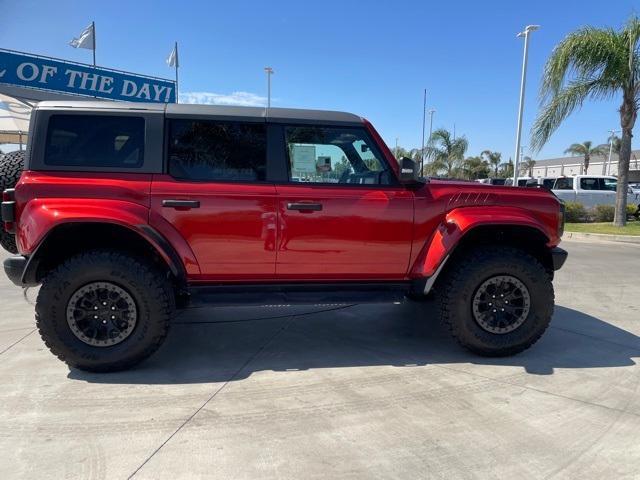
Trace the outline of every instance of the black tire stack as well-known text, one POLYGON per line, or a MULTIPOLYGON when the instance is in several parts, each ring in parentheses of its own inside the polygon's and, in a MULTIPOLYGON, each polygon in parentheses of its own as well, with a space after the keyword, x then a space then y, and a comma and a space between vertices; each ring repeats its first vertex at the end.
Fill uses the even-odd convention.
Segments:
MULTIPOLYGON (((24 151, 15 151, 3 155, 0 159, 0 193, 7 189, 14 188, 21 176, 24 166, 24 151)), ((0 225, 0 244, 3 248, 11 253, 18 253, 14 234, 7 232, 0 225)))

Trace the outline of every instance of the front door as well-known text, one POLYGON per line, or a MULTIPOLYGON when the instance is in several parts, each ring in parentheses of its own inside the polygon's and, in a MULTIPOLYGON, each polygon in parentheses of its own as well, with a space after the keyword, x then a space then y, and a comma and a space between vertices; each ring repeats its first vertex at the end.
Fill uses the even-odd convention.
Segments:
POLYGON ((277 277, 282 280, 400 280, 406 276, 411 250, 414 200, 413 193, 397 183, 386 161, 364 128, 346 127, 284 126, 289 176, 289 183, 277 186, 278 212, 280 223, 276 269, 277 277))
POLYGON ((151 225, 158 214, 169 222, 189 244, 198 262, 202 274, 190 280, 255 281, 273 278, 275 271, 277 215, 276 210, 276 192, 273 184, 266 183, 266 123, 244 123, 209 120, 169 119, 168 124, 168 175, 154 175, 151 190, 151 225))

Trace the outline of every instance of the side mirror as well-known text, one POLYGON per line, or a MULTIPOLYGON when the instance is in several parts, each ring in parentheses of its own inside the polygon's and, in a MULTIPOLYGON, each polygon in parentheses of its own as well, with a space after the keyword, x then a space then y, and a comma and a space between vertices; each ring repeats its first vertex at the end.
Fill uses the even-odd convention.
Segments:
POLYGON ((406 157, 402 157, 399 161, 400 173, 400 182, 403 184, 413 184, 419 182, 418 177, 418 167, 416 162, 411 159, 406 157))

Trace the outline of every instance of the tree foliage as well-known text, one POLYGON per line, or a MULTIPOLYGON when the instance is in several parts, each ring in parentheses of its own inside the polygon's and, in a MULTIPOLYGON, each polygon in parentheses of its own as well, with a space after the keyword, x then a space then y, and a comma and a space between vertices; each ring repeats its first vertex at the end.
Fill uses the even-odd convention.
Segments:
POLYGON ((640 102, 640 19, 634 16, 620 30, 585 27, 570 34, 555 47, 545 66, 540 90, 541 108, 532 130, 532 146, 536 151, 541 148, 566 118, 588 100, 609 100, 621 94, 622 102, 619 110, 622 132, 615 220, 615 225, 622 226, 626 223, 626 193, 628 182, 629 163, 631 154, 631 140, 640 102))

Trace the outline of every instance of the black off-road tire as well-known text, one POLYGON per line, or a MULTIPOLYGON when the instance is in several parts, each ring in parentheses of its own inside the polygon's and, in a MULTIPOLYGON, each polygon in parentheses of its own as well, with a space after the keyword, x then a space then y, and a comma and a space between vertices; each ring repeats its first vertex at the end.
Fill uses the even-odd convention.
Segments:
MULTIPOLYGON (((6 189, 15 187, 22 173, 24 166, 24 151, 15 151, 3 155, 0 159, 0 195, 6 189)), ((0 245, 6 250, 15 255, 18 251, 14 235, 8 232, 0 225, 0 245)))
POLYGON ((496 246, 486 246, 475 249, 456 259, 454 264, 447 268, 444 277, 437 287, 436 295, 442 320, 458 343, 467 349, 479 355, 491 357, 509 356, 522 352, 534 344, 542 335, 549 325, 554 309, 554 291, 550 276, 541 263, 528 253, 515 248, 496 246), (507 333, 493 333, 481 327, 474 317, 473 308, 473 299, 480 286, 489 278, 505 275, 514 277, 525 285, 530 296, 530 306, 528 315, 522 324, 514 330, 507 333))
POLYGON ((52 353, 73 368, 94 372, 110 372, 128 369, 152 355, 161 345, 167 336, 171 318, 175 309, 174 294, 171 283, 164 272, 145 261, 131 255, 112 250, 94 250, 71 257, 49 273, 44 279, 36 301, 36 325, 43 340, 52 353), (110 282, 128 293, 135 303, 137 314, 136 326, 127 337, 119 343, 109 346, 94 346, 81 341, 72 331, 67 319, 67 306, 75 291, 94 282, 110 282))

